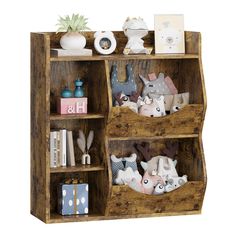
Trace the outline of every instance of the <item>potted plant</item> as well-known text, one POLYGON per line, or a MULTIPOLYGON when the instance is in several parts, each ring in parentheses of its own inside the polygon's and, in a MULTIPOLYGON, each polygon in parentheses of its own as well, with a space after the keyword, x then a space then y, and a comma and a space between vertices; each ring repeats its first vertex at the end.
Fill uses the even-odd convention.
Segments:
POLYGON ((63 49, 66 49, 79 50, 84 48, 86 44, 86 39, 83 34, 80 33, 85 30, 90 30, 87 26, 87 18, 81 15, 77 14, 73 14, 71 17, 68 15, 64 17, 64 18, 60 16, 60 17, 57 24, 58 28, 57 33, 60 32, 65 32, 67 33, 63 35, 60 40, 60 44, 63 49))

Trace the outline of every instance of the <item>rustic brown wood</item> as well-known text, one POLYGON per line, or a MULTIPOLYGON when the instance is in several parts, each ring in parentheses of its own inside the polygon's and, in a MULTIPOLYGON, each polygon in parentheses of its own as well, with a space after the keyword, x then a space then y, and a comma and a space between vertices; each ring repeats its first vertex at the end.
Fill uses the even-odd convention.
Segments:
POLYGON ((48 148, 49 132, 50 127, 49 118, 50 111, 49 110, 49 73, 50 69, 49 54, 49 35, 31 33, 31 213, 40 219, 46 222, 49 218, 49 173, 48 169, 49 165, 49 152, 48 148))
POLYGON ((51 121, 56 120, 72 120, 76 119, 74 120, 81 119, 101 119, 105 117, 103 114, 95 113, 82 114, 72 115, 62 115, 55 113, 50 115, 50 119, 51 121))
POLYGON ((51 57, 50 61, 51 59, 52 63, 54 61, 95 61, 114 60, 147 60, 166 59, 198 59, 200 55, 196 54, 163 54, 139 55, 125 55, 121 54, 101 55, 96 55, 96 54, 93 56, 69 56, 51 57))
MULTIPOLYGON (((52 223, 142 217, 153 216, 199 214, 201 210, 207 181, 205 161, 202 139, 202 131, 204 118, 206 110, 206 95, 201 57, 201 35, 197 32, 185 32, 185 40, 186 54, 150 55, 123 55, 122 52, 127 40, 122 31, 114 32, 117 42, 117 48, 114 54, 106 56, 96 54, 93 44, 93 32, 85 32, 88 48, 92 48, 94 55, 89 57, 50 57, 50 48, 59 48, 59 41, 62 34, 48 33, 31 33, 31 213, 46 223, 52 223), (128 155, 135 151, 134 144, 145 141, 150 143, 151 155, 158 155, 166 146, 168 140, 178 142, 179 146, 175 157, 178 161, 177 168, 179 175, 187 174, 189 182, 182 187, 172 192, 159 196, 142 194, 134 191, 126 186, 113 186, 110 159, 111 153, 119 156, 128 155), (125 66, 131 62, 140 93, 144 85, 137 76, 139 72, 144 76, 151 72, 163 72, 171 77, 179 92, 190 91, 190 104, 178 112, 164 117, 151 118, 141 116, 124 107, 113 107, 113 102, 110 79, 111 68, 114 63, 118 66, 118 76, 120 81, 124 81, 126 77, 125 66), (62 216, 57 213, 57 185, 69 178, 79 178, 89 183, 89 215, 62 216), (50 168, 49 161, 49 139, 50 129, 60 129, 65 128, 73 131, 76 165, 75 167, 50 168), (85 93, 88 98, 88 115, 62 115, 56 114, 56 102, 64 86, 67 85, 74 90, 74 81, 79 76, 84 82, 85 93), (82 154, 76 144, 79 129, 83 129, 86 134, 92 129, 95 133, 95 139, 90 152, 92 162, 90 166, 81 166, 81 159, 82 154)), ((152 30, 145 38, 145 46, 154 46, 154 34, 152 30)), ((140 165, 138 170, 142 171, 140 165)))
POLYGON ((153 195, 148 195, 136 192, 127 186, 112 186, 112 193, 111 197, 109 201, 109 215, 129 215, 148 214, 165 212, 166 213, 174 211, 178 212, 192 211, 196 210, 200 210, 203 188, 204 183, 200 181, 192 181, 188 182, 180 188, 175 190, 172 192, 157 196, 153 195))
POLYGON ((186 106, 179 112, 174 113, 163 117, 158 117, 154 118, 141 116, 133 112, 129 109, 125 107, 113 107, 111 113, 110 118, 108 122, 107 129, 108 136, 112 138, 115 137, 150 137, 171 135, 198 134, 202 121, 203 109, 203 105, 196 105, 192 104, 186 106))
POLYGON ((50 168, 50 172, 53 173, 63 173, 70 172, 68 173, 74 172, 78 172, 95 171, 104 170, 104 166, 100 165, 92 164, 89 165, 77 164, 77 166, 69 167, 64 167, 50 168))
MULTIPOLYGON (((186 31, 185 34, 185 53, 188 54, 198 54, 200 53, 199 49, 200 49, 199 45, 200 35, 198 32, 192 32, 186 31)), ((113 31, 115 37, 117 41, 117 48, 115 52, 117 54, 122 54, 125 46, 127 42, 127 38, 124 34, 123 31, 113 31)), ((60 39, 63 34, 64 33, 60 33, 56 34, 55 32, 50 32, 52 33, 46 33, 50 35, 50 38, 51 48, 60 48, 60 44, 59 43, 60 39)), ((84 32, 87 42, 85 47, 89 48, 93 49, 93 53, 96 54, 96 50, 94 48, 94 33, 96 32, 84 32)), ((149 31, 149 33, 144 39, 146 48, 147 47, 154 47, 154 31, 149 31)), ((151 53, 154 53, 154 49, 153 52, 151 53)))

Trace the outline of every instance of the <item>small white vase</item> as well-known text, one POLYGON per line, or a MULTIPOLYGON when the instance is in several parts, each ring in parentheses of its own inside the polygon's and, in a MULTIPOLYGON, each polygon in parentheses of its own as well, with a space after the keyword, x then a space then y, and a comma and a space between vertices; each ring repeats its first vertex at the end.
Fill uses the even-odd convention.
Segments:
POLYGON ((60 40, 60 44, 63 49, 78 50, 83 49, 85 47, 86 43, 86 39, 83 35, 78 32, 68 32, 62 36, 60 40))

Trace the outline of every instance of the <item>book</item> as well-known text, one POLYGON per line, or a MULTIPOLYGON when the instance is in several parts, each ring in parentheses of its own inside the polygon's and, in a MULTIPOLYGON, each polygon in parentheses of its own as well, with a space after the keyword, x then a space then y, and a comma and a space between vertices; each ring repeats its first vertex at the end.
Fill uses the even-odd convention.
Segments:
POLYGON ((51 55, 52 57, 69 56, 92 56, 92 51, 91 49, 87 49, 83 48, 85 49, 73 50, 63 49, 59 49, 53 48, 55 49, 51 49, 51 55))
POLYGON ((50 134, 50 167, 53 168, 57 167, 57 132, 55 131, 51 131, 50 134))
POLYGON ((185 49, 184 28, 184 15, 179 14, 175 14, 173 15, 155 15, 155 52, 156 54, 161 53, 168 53, 172 54, 179 53, 185 53, 185 49))
POLYGON ((67 156, 68 166, 75 166, 75 160, 74 149, 73 138, 72 131, 67 131, 67 156))
POLYGON ((66 129, 63 129, 59 131, 60 135, 60 166, 65 167, 66 165, 66 133, 67 133, 66 129))
POLYGON ((57 157, 57 167, 60 167, 61 160, 59 159, 61 159, 60 148, 60 132, 58 131, 56 131, 56 143, 57 157))

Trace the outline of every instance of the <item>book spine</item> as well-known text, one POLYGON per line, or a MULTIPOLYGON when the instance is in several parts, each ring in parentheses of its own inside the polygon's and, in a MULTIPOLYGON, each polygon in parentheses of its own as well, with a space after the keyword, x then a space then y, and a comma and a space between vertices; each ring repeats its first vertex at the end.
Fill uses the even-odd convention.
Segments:
POLYGON ((72 131, 67 131, 67 155, 68 165, 71 166, 75 166, 75 162, 74 149, 73 138, 72 131))
POLYGON ((57 147, 56 149, 57 141, 57 136, 55 131, 51 131, 53 132, 50 132, 50 167, 53 168, 57 167, 57 147))
POLYGON ((67 133, 66 129, 62 129, 64 130, 60 130, 60 165, 63 167, 67 166, 66 165, 66 133, 67 133))
POLYGON ((60 131, 56 131, 56 135, 57 141, 56 142, 57 156, 57 167, 58 167, 62 166, 60 165, 61 161, 60 158, 61 160, 60 149, 60 131))

